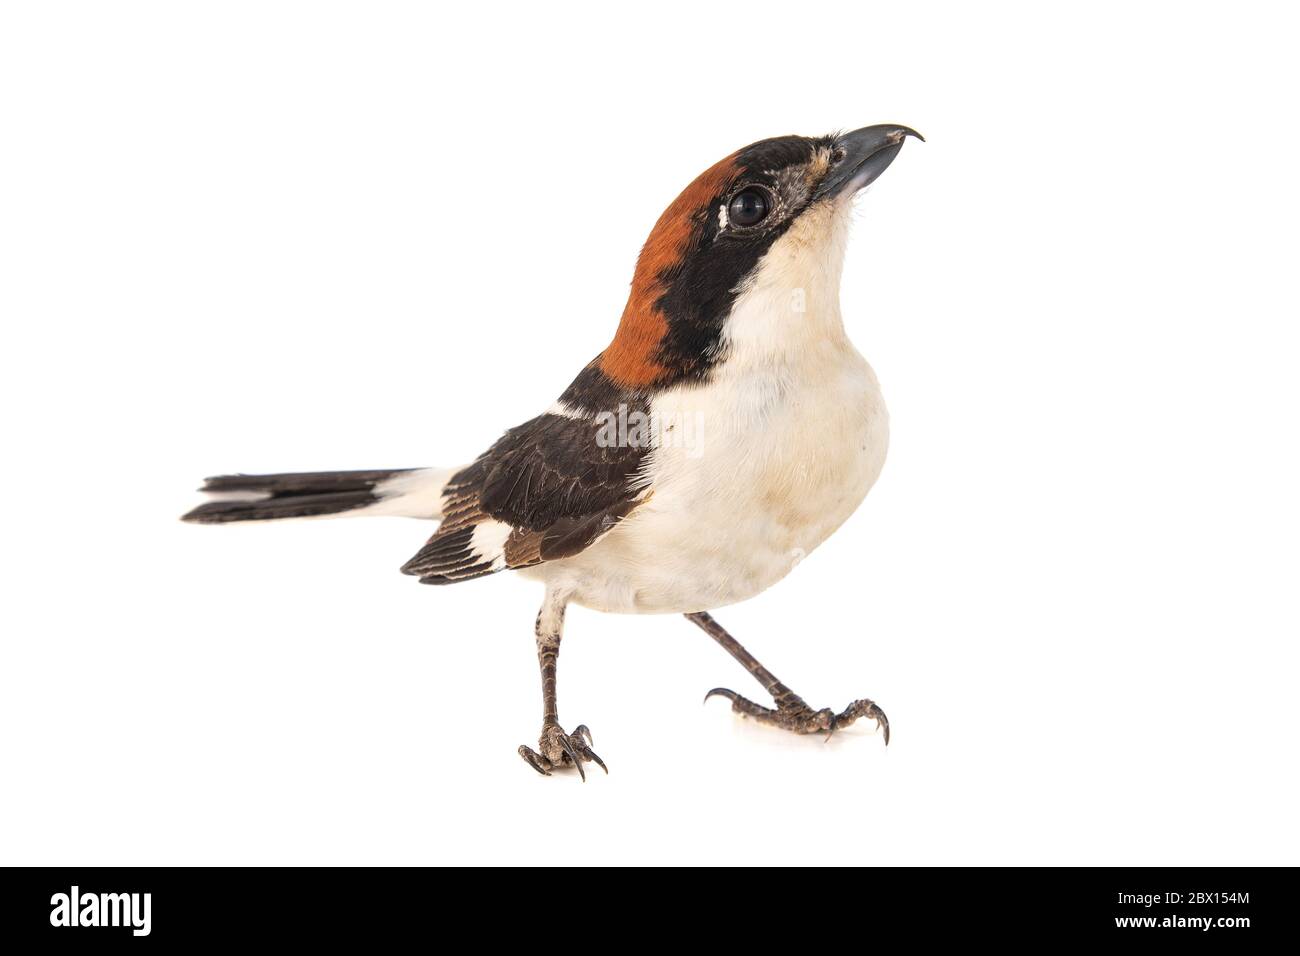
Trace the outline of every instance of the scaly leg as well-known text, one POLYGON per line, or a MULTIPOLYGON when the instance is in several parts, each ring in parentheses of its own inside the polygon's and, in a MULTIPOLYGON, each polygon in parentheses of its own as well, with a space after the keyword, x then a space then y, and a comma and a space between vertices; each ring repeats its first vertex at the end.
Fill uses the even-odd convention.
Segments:
POLYGON ((574 766, 585 783, 584 761, 593 761, 608 773, 605 763, 591 748, 593 743, 591 732, 585 725, 580 725, 570 734, 565 732, 559 724, 557 698, 557 662, 563 626, 566 598, 548 590, 543 606, 538 616, 535 629, 543 695, 543 725, 538 744, 540 753, 523 744, 517 749, 520 756, 540 774, 549 776, 556 767, 574 766))
POLYGON ((890 738, 889 722, 883 711, 869 699, 856 700, 838 714, 828 708, 814 711, 801 698, 782 683, 729 634, 706 611, 684 615, 714 639, 748 670, 751 675, 768 691, 776 705, 775 709, 759 705, 726 688, 715 688, 706 695, 705 700, 716 695, 730 699, 734 711, 798 734, 823 733, 829 735, 863 717, 875 719, 887 746, 890 738))

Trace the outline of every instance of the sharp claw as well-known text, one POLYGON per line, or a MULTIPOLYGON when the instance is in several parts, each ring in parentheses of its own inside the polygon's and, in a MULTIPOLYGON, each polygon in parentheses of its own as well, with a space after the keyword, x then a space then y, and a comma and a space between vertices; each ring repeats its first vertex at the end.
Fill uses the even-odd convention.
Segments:
POLYGON ((562 747, 571 760, 578 771, 583 782, 586 780, 581 758, 574 746, 574 745, 568 734, 560 734, 559 739, 562 747))
POLYGON ((534 769, 540 774, 546 776, 551 776, 551 771, 542 765, 534 751, 522 744, 517 751, 522 758, 534 769))
POLYGON ((604 762, 589 746, 584 749, 584 755, 600 766, 608 776, 608 768, 604 762))
POLYGON ((889 723, 883 712, 880 712, 876 719, 878 730, 883 731, 884 745, 888 746, 890 739, 890 730, 889 723))
POLYGON ((594 762, 608 775, 608 769, 605 763, 593 750, 594 740, 590 728, 583 724, 576 727, 569 736, 577 741, 577 748, 581 756, 594 762))
POLYGON ((735 692, 728 689, 719 687, 711 690, 704 696, 704 703, 714 696, 721 696, 730 700, 734 703, 738 696, 735 692))

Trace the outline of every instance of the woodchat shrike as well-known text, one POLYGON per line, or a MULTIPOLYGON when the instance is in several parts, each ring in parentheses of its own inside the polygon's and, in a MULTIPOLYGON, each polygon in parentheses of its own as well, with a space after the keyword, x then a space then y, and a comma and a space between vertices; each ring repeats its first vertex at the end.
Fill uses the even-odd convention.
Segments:
POLYGON ((185 521, 215 523, 338 515, 400 515, 440 521, 437 530, 401 570, 428 584, 452 584, 512 569, 544 583, 545 596, 534 628, 542 681, 543 717, 538 747, 519 746, 521 756, 542 775, 590 762, 605 767, 584 724, 566 733, 557 714, 556 671, 565 610, 570 602, 610 613, 682 613, 714 638, 760 682, 774 701, 769 708, 721 687, 708 693, 729 699, 735 711, 795 733, 831 733, 861 717, 874 718, 889 741, 886 715, 871 700, 856 700, 841 712, 813 709, 758 662, 708 614, 711 610, 753 597, 780 580, 854 512, 878 477, 887 454, 888 420, 877 377, 846 336, 838 295, 853 196, 887 169, 914 130, 899 125, 878 125, 820 138, 782 136, 748 145, 705 170, 664 210, 640 253, 629 296, 613 339, 547 410, 507 432, 473 462, 461 467, 214 477, 202 486, 214 499, 187 513, 185 521))

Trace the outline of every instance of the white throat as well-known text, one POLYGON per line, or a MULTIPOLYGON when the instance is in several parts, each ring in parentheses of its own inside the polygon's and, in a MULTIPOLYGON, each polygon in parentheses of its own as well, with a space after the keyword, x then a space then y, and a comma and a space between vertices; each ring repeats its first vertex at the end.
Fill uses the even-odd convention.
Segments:
POLYGON ((817 360, 827 352, 851 348, 844 331, 838 296, 851 213, 849 202, 824 204, 805 211, 792 226, 766 253, 754 274, 743 285, 722 332, 725 366, 791 366, 817 360))

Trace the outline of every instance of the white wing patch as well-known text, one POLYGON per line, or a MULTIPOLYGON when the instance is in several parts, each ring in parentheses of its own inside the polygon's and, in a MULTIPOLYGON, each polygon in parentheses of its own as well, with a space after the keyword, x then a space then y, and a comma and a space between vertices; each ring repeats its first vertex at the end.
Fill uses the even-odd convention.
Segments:
POLYGON ((471 548, 475 555, 474 563, 491 562, 492 570, 499 570, 506 567, 506 559, 504 553, 505 544, 514 529, 510 524, 497 520, 486 520, 476 525, 471 538, 471 548))

